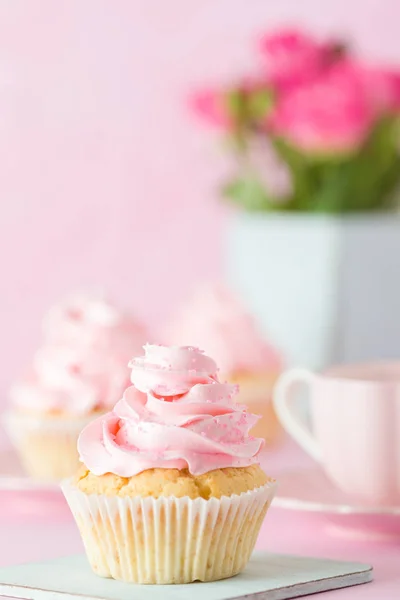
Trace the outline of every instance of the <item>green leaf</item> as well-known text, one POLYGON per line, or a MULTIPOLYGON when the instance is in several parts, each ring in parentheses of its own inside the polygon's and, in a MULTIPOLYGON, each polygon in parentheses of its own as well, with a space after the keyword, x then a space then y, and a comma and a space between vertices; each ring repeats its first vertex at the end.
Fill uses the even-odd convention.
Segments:
MULTIPOLYGON (((277 201, 270 197, 267 191, 260 181, 255 176, 248 176, 235 179, 229 182, 223 186, 222 192, 224 196, 240 207, 250 211, 265 211, 276 210, 277 206, 277 201)), ((279 208, 284 209, 284 204, 279 208)))
POLYGON ((265 88, 263 89, 259 89, 249 92, 247 98, 247 104, 246 108, 249 119, 253 122, 257 122, 265 118, 273 107, 275 99, 272 90, 265 88))
POLYGON ((231 90, 226 94, 225 99, 227 109, 232 119, 235 129, 247 135, 265 118, 274 103, 274 94, 269 88, 261 88, 250 90, 237 88, 231 90))
POLYGON ((226 98, 226 102, 229 114, 230 114, 235 122, 242 122, 245 117, 245 111, 246 113, 245 104, 245 98, 243 92, 239 89, 232 89, 227 93, 226 98))

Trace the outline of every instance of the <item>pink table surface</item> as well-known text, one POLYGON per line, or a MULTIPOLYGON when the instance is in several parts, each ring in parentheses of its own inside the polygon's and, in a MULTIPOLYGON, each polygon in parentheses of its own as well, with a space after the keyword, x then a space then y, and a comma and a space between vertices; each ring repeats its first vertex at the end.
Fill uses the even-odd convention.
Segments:
MULTIPOLYGON (((256 548, 279 553, 286 553, 355 561, 372 564, 374 568, 374 582, 360 586, 331 592, 326 596, 327 600, 345 600, 349 599, 378 600, 395 599, 400 598, 400 539, 384 539, 368 540, 335 534, 324 516, 290 511, 272 507, 263 525, 256 548)), ((35 561, 82 552, 83 547, 73 520, 61 495, 42 497, 36 497, 6 492, 0 492, 0 566, 31 561, 35 561)), ((288 445, 284 449, 274 453, 263 461, 265 465, 270 461, 272 475, 284 465, 294 466, 307 464, 308 459, 292 446, 288 445)))

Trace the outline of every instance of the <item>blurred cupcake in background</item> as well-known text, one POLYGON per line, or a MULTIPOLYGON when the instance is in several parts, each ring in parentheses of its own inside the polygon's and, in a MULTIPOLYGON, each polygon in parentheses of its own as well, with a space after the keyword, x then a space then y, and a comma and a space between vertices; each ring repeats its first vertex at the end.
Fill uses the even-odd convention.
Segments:
POLYGON ((219 380, 239 384, 241 390, 236 401, 248 405, 251 411, 262 416, 252 431, 252 435, 264 437, 267 442, 271 443, 277 439, 281 430, 272 407, 271 396, 273 386, 282 369, 282 360, 277 350, 264 339, 253 317, 235 294, 222 284, 200 286, 180 311, 167 325, 164 335, 166 343, 178 345, 193 345, 200 348, 209 355, 214 357, 220 368, 219 380))
POLYGON ((107 411, 122 394, 129 382, 128 362, 132 356, 140 352, 146 340, 146 329, 130 316, 120 311, 106 299, 86 294, 76 294, 50 310, 43 322, 43 343, 36 353, 28 371, 22 379, 14 384, 10 391, 10 409, 5 416, 5 425, 12 440, 28 473, 36 478, 57 480, 70 475, 78 466, 76 443, 79 432, 91 419, 107 411))

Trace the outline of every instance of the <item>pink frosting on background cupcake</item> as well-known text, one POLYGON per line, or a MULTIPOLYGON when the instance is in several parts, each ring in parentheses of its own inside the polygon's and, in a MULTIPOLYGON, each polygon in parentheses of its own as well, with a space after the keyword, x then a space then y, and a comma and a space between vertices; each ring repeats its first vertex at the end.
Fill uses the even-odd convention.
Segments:
POLYGON ((97 297, 86 294, 76 294, 50 310, 43 323, 43 343, 36 353, 28 375, 21 381, 16 383, 11 390, 11 401, 20 408, 35 410, 60 411, 81 415, 96 410, 103 410, 111 407, 115 403, 115 398, 121 395, 129 380, 128 362, 133 353, 139 353, 146 338, 146 333, 143 327, 102 297, 97 297))
POLYGON ((230 291, 222 285, 209 285, 198 288, 189 301, 182 307, 181 311, 167 326, 164 336, 168 343, 181 345, 191 343, 204 350, 216 360, 222 373, 226 374, 237 373, 248 373, 281 370, 282 365, 280 357, 276 350, 264 339, 253 317, 246 309, 243 303, 230 291))
POLYGON ((237 386, 219 382, 216 363, 195 347, 171 347, 146 345, 144 356, 131 361, 133 386, 129 387, 111 412, 91 422, 82 432, 78 441, 79 457, 93 474, 100 475, 110 472, 123 477, 130 477, 152 467, 187 469, 195 476, 219 468, 248 466, 258 462, 258 455, 263 445, 263 440, 250 436, 249 432, 259 418, 248 412, 245 407, 234 402, 237 386))

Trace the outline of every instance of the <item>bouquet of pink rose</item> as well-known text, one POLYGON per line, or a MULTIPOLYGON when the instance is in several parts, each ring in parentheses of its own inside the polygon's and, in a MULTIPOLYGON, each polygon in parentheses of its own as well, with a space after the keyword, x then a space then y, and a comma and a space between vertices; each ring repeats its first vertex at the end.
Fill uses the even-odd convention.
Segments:
POLYGON ((389 209, 393 207, 395 195, 400 179, 400 71, 367 65, 350 56, 346 47, 339 43, 321 43, 299 31, 283 31, 262 38, 260 44, 263 72, 258 79, 244 80, 230 88, 200 91, 193 95, 192 106, 196 112, 223 132, 236 159, 235 175, 224 187, 224 194, 237 204, 249 210, 317 211, 335 213, 389 209))

